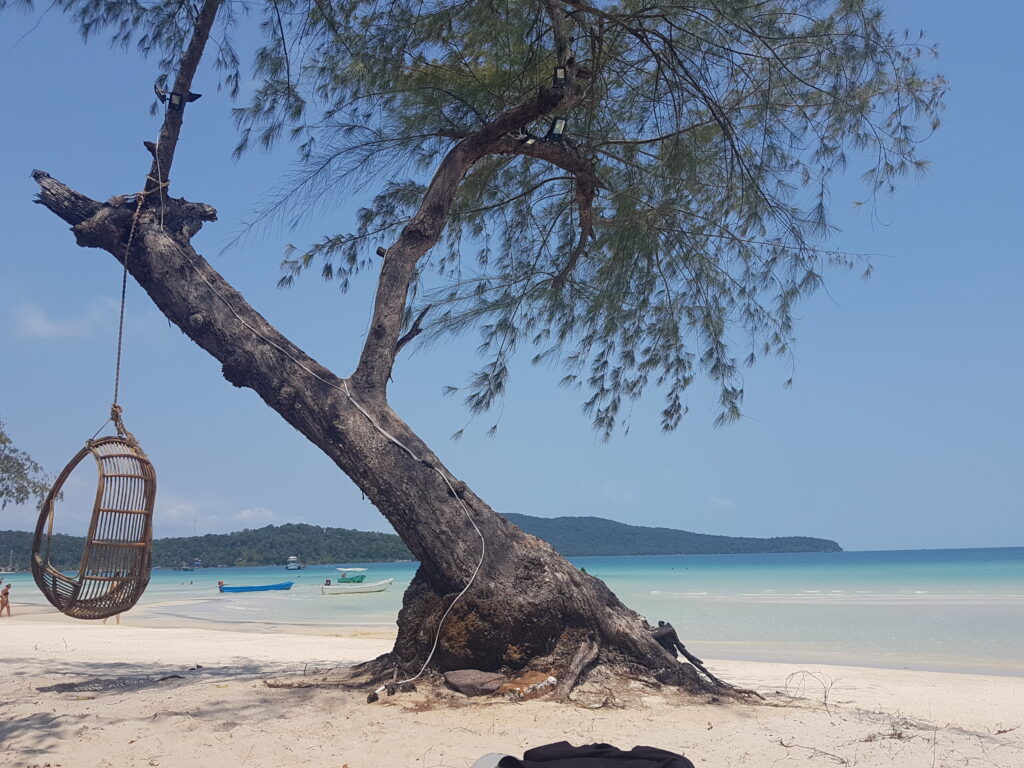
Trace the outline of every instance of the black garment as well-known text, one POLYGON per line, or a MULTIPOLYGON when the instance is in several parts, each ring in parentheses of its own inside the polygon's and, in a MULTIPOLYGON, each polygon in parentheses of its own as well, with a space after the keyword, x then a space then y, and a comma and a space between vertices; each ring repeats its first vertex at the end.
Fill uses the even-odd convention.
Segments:
POLYGON ((508 755, 498 762, 499 768, 694 768, 691 761, 680 755, 648 746, 637 746, 627 752, 607 744, 594 744, 574 747, 567 742, 560 742, 526 750, 522 761, 508 755))

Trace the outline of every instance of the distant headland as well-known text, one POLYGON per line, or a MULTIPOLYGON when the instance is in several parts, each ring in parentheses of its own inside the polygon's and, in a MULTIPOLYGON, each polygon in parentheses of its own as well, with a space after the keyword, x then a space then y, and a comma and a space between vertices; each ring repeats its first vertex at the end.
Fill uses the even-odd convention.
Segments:
POLYGON ((503 515, 527 532, 547 541, 564 556, 704 554, 781 553, 816 552, 838 552, 843 550, 837 542, 821 538, 793 537, 751 538, 704 534, 669 528, 635 526, 597 517, 568 517, 544 518, 512 513, 503 515))
MULTIPOLYGON (((282 564, 293 554, 308 563, 373 562, 412 559, 412 555, 397 535, 302 524, 285 524, 222 534, 156 539, 153 546, 153 564, 157 567, 180 567, 201 560, 204 565, 255 566, 282 564)), ((700 534, 676 529, 635 526, 597 517, 569 517, 545 518, 509 513, 506 517, 525 531, 547 541, 564 556, 832 552, 843 550, 835 541, 806 537, 749 538, 700 534)), ((13 570, 26 570, 29 565, 32 536, 28 531, 0 531, 0 553, 8 552, 13 570)), ((83 545, 83 537, 56 535, 51 547, 51 560, 60 567, 73 568, 78 565, 83 545)))

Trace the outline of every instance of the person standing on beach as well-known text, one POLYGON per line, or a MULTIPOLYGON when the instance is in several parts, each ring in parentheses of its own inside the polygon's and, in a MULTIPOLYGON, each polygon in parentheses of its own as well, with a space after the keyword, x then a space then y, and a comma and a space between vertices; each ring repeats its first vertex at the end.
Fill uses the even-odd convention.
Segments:
POLYGON ((11 616, 11 612, 9 595, 11 587, 9 582, 0 592, 0 616, 2 616, 5 608, 8 616, 11 616))

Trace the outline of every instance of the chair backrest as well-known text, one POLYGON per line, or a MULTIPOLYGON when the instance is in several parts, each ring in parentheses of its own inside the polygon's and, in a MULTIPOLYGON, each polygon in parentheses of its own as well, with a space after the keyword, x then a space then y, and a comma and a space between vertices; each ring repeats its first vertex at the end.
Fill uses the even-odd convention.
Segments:
POLYGON ((69 616, 85 619, 101 619, 121 613, 135 605, 148 584, 151 572, 152 520, 156 489, 156 475, 151 463, 136 442, 120 437, 105 437, 90 441, 66 466, 51 489, 42 507, 36 529, 31 567, 36 583, 50 603, 69 616), (65 574, 49 562, 56 503, 71 472, 90 454, 95 459, 98 472, 98 485, 91 519, 78 571, 74 576, 65 574))

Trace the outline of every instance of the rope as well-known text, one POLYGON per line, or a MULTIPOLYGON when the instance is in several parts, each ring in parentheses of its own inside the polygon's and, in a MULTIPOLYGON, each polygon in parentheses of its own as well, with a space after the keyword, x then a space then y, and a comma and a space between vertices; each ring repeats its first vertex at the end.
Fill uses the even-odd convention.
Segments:
MULTIPOLYGON (((120 373, 123 344, 123 336, 126 300, 126 294, 128 271, 128 262, 138 222, 140 218, 145 198, 145 191, 138 193, 136 209, 133 215, 123 260, 123 268, 121 286, 120 307, 115 366, 115 377, 112 406, 112 420, 114 409, 120 410, 118 405, 120 373)), ((123 426, 119 417, 115 423, 120 435, 123 426)))
POLYGON ((151 190, 142 189, 136 196, 137 204, 133 215, 123 260, 115 370, 115 377, 110 419, 114 424, 119 436, 125 437, 138 449, 138 442, 124 426, 121 416, 122 410, 118 403, 119 398, 120 373, 122 360, 127 284, 129 259, 137 227, 147 195, 152 192, 158 192, 160 199, 160 229, 164 228, 164 191, 169 185, 169 180, 164 180, 160 165, 159 151, 160 147, 160 135, 158 135, 153 154, 157 171, 157 179, 147 173, 147 182, 153 182, 157 185, 151 190))
MULTIPOLYGON (((125 428, 121 416, 122 410, 118 402, 123 346, 128 270, 128 263, 136 231, 147 195, 153 192, 159 192, 161 205, 160 224, 162 230, 164 221, 163 191, 170 185, 168 180, 155 179, 147 173, 147 181, 153 181, 157 185, 151 190, 143 190, 136 194, 137 203, 132 218, 129 234, 124 253, 121 286, 120 303, 115 368, 115 377, 111 410, 109 422, 113 422, 119 436, 126 438, 138 450, 138 442, 132 433, 125 428)), ((156 157, 158 177, 162 175, 159 170, 159 139, 156 144, 154 155, 156 157)))

